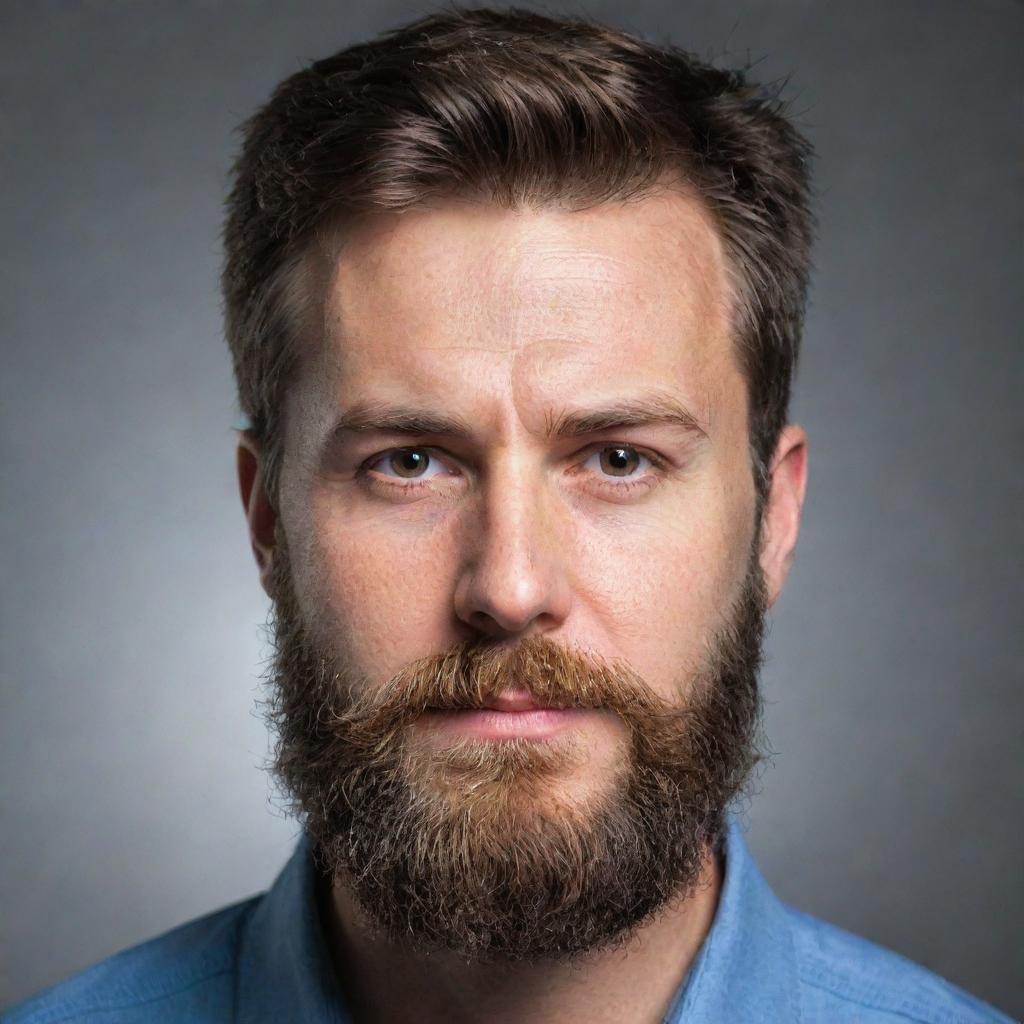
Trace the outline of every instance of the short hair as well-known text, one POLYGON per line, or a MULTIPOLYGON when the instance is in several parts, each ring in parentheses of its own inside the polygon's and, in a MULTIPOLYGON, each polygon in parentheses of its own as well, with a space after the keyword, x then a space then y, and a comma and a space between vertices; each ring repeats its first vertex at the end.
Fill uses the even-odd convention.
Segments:
POLYGON ((343 50, 287 78, 243 127, 244 139, 227 205, 223 278, 226 324, 241 407, 262 450, 265 485, 276 502, 281 452, 281 410, 298 346, 288 281, 324 225, 375 211, 404 211, 438 198, 467 195, 508 208, 549 204, 575 209, 644 196, 669 177, 701 197, 721 236, 730 284, 730 325, 748 390, 750 445, 759 505, 766 492, 768 464, 784 424, 803 323, 813 224, 809 201, 810 146, 786 115, 777 93, 748 82, 743 72, 718 69, 671 45, 657 45, 607 26, 516 9, 447 9, 343 50))

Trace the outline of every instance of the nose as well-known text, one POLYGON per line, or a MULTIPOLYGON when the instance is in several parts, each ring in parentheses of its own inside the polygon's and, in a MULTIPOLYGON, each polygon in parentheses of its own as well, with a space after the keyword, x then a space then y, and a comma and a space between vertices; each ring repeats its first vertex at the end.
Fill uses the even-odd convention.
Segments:
POLYGON ((559 522, 553 499, 545 493, 543 483, 526 465, 515 465, 511 459, 491 473, 482 491, 474 519, 467 527, 466 554, 455 590, 455 613, 476 631, 498 639, 533 633, 545 633, 554 630, 567 618, 571 603, 571 589, 566 570, 569 553, 564 524, 559 522))

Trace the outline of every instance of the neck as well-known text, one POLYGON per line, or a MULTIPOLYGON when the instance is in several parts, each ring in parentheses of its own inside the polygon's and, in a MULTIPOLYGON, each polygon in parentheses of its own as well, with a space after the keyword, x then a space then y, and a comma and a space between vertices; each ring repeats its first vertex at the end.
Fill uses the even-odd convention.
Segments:
POLYGON ((548 1024, 584 1020, 599 1024, 653 1024, 662 1020, 689 971, 714 918, 722 882, 722 867, 709 849, 697 887, 685 897, 675 900, 637 929, 625 944, 606 951, 597 951, 570 963, 550 962, 473 964, 445 952, 417 956, 374 932, 343 883, 335 883, 327 909, 326 931, 335 967, 358 1024, 412 1024, 455 1024, 483 1020, 496 1024, 531 1020, 548 1024))

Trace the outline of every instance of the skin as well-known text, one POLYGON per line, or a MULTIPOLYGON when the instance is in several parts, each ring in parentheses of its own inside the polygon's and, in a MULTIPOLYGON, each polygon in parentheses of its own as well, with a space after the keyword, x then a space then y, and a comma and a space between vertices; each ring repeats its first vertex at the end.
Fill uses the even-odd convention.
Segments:
MULTIPOLYGON (((344 242, 310 261, 308 338, 286 404, 284 457, 276 512, 263 489, 259 447, 244 434, 238 450, 239 478, 254 552, 266 586, 278 516, 289 544, 299 604, 318 641, 348 659, 366 678, 380 684, 409 662, 480 634, 507 643, 534 633, 628 661, 657 692, 680 703, 708 638, 739 589, 754 533, 755 496, 749 451, 747 392, 729 332, 729 285, 719 236, 699 201, 672 189, 629 204, 608 204, 587 211, 509 210, 455 200, 400 215, 376 215, 345 229, 344 242), (612 427, 577 437, 552 436, 547 427, 562 415, 655 396, 673 401, 693 418, 691 428, 664 422, 612 427), (339 414, 374 402, 464 419, 470 435, 334 432, 339 414), (405 479, 386 453, 398 446, 415 446, 431 457, 421 476, 405 479), (629 447, 630 466, 601 459, 609 447, 629 447)), ((471 965, 441 956, 423 962, 372 936, 343 888, 336 885, 328 927, 339 968, 364 1021, 660 1021, 713 920, 722 868, 709 853, 701 887, 640 928, 624 950, 591 956, 579 964, 471 965)), ((806 479, 806 435, 789 425, 773 455, 760 554, 770 604, 780 595, 796 544, 806 479)), ((625 749, 622 723, 598 711, 577 726, 589 756, 583 767, 558 781, 558 796, 584 804, 600 792, 625 749)), ((420 742, 444 742, 424 726, 420 742)))

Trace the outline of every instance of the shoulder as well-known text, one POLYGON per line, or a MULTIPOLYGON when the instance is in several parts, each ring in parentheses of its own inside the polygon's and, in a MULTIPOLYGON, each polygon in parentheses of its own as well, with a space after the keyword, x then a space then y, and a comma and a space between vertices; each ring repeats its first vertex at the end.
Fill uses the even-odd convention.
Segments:
POLYGON ((786 907, 792 929, 804 1016, 807 1024, 819 1021, 837 1024, 856 1021, 862 1024, 895 1024, 899 1022, 919 1024, 1013 1024, 1010 1018, 951 984, 932 972, 898 954, 792 908, 786 907))
POLYGON ((234 979, 240 933, 246 919, 260 897, 254 897, 187 923, 142 944, 130 948, 50 988, 2 1015, 3 1024, 53 1024, 82 1021, 91 1024, 162 1024, 173 1021, 207 1022, 228 1019, 233 1011, 234 979))

